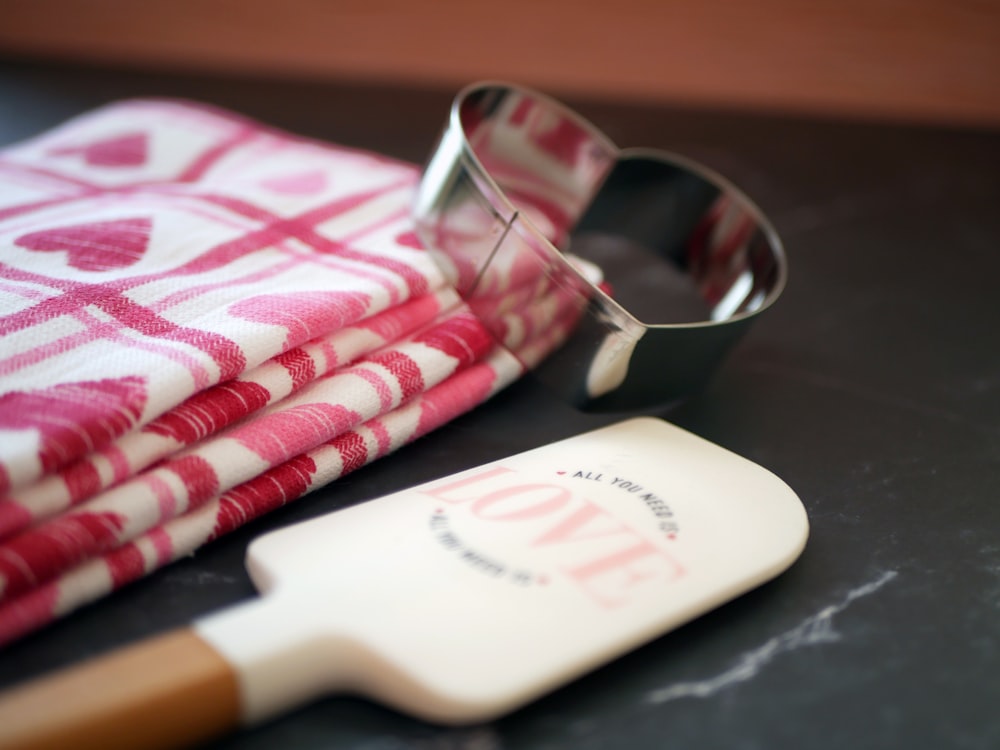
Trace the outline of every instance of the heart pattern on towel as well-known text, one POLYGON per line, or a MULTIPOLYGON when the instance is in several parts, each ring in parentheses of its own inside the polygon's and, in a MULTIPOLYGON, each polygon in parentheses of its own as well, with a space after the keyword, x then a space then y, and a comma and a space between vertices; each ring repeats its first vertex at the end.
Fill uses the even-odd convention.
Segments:
MULTIPOLYGON (((302 139, 218 110, 179 102, 138 100, 109 105, 0 153, 0 432, 0 591, 0 647, 173 561, 187 557, 203 544, 401 447, 485 401, 564 340, 572 323, 555 297, 533 309, 516 284, 510 284, 509 331, 500 345, 475 318, 417 241, 410 209, 417 168, 380 155, 302 139)), ((508 288, 494 287, 496 305, 502 305, 508 288)))
POLYGON ((63 147, 52 150, 50 154, 59 156, 82 155, 88 165, 115 168, 127 168, 140 166, 146 163, 148 155, 148 138, 145 132, 134 132, 95 141, 82 145, 63 147))
POLYGON ((323 171, 317 170, 306 171, 306 172, 277 176, 266 179, 261 182, 261 186, 275 193, 298 196, 318 194, 328 187, 327 176, 323 171))
POLYGON ((147 249, 153 222, 149 218, 140 217, 58 227, 30 233, 15 239, 15 245, 30 250, 42 252, 67 252, 69 265, 82 271, 101 272, 130 266, 139 261, 147 249))

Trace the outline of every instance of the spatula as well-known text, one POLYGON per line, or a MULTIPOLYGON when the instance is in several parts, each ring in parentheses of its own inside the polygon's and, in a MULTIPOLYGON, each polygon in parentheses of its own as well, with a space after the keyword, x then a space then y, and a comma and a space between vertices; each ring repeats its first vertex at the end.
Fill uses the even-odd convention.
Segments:
POLYGON ((453 724, 487 721, 517 708, 778 575, 799 556, 809 531, 804 508, 792 490, 767 470, 659 419, 639 417, 271 533, 250 544, 246 565, 262 597, 170 633, 0 695, 0 748, 167 748, 206 739, 241 725, 254 725, 327 693, 361 694, 425 720, 453 724))

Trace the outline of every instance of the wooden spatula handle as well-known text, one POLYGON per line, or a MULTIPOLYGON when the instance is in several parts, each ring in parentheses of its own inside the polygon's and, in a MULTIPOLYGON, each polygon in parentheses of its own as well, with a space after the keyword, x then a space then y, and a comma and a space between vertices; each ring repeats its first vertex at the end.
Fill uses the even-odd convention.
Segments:
POLYGON ((180 629, 117 651, 0 694, 0 748, 4 750, 83 749, 166 748, 180 747, 215 736, 238 725, 240 714, 239 688, 231 666, 190 629, 180 629))

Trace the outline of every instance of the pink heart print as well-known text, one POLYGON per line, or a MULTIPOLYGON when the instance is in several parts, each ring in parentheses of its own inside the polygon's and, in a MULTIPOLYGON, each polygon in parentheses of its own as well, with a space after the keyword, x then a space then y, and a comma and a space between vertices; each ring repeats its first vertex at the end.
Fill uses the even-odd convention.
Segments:
POLYGON ((69 265, 80 270, 96 272, 128 267, 140 260, 147 249, 152 223, 149 218, 139 217, 58 227, 29 233, 16 239, 15 245, 30 250, 41 252, 67 252, 69 265))
POLYGON ((82 155, 88 165, 115 168, 125 168, 141 166, 146 163, 148 139, 146 133, 136 132, 104 139, 81 145, 58 148, 48 152, 52 155, 61 156, 82 155))
POLYGON ((275 193, 298 196, 318 194, 328 187, 326 174, 318 169, 306 172, 277 176, 264 180, 259 184, 275 193))

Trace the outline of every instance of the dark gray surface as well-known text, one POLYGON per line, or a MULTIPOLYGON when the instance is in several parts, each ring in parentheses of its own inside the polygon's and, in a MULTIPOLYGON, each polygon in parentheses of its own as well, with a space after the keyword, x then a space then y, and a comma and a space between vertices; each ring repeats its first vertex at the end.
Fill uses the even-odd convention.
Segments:
MULTIPOLYGON (((422 724, 360 700, 334 697, 217 745, 225 748, 492 749, 501 748, 1000 748, 1000 300, 1000 134, 815 122, 576 103, 619 144, 665 147, 706 162, 744 188, 769 214, 787 244, 792 276, 784 297, 763 317, 705 391, 662 417, 774 470, 798 492, 809 513, 813 531, 803 558, 779 579, 506 718, 477 728, 444 729, 422 724)), ((524 380, 483 407, 403 450, 0 652, 0 686, 162 630, 253 595, 241 561, 247 541, 264 531, 618 419, 578 413, 524 380)), ((107 100, 142 95, 180 96, 210 101, 288 129, 417 161, 425 158, 447 109, 451 93, 213 78, 177 77, 8 63, 0 66, 0 144, 11 143, 107 100)))

